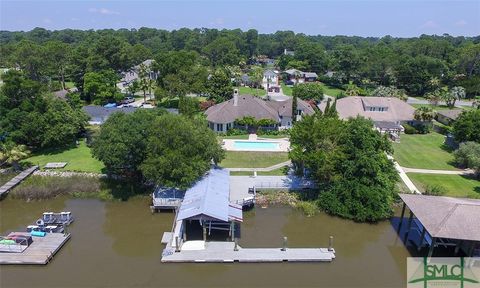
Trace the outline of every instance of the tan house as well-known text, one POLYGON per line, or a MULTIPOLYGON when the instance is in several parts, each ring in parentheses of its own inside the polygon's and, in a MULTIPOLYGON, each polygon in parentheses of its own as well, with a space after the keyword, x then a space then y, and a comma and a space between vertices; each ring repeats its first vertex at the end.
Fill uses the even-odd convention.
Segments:
POLYGON ((454 109, 450 110, 441 110, 436 113, 436 120, 441 123, 447 125, 451 125, 460 115, 463 111, 462 109, 454 109))
POLYGON ((278 123, 273 126, 263 128, 272 129, 286 129, 292 127, 293 123, 292 119, 301 120, 302 115, 310 115, 314 114, 313 108, 306 102, 300 99, 297 102, 297 112, 292 116, 292 106, 293 102, 291 98, 285 101, 280 101, 264 100, 258 97, 247 95, 239 95, 237 90, 235 90, 233 98, 208 108, 205 112, 209 126, 215 132, 223 133, 230 129, 235 127, 235 120, 240 119, 246 116, 251 116, 258 120, 265 119, 270 119, 278 123))
MULTIPOLYGON (((382 132, 398 132, 403 131, 403 127, 400 125, 406 123, 411 124, 415 124, 414 116, 415 108, 400 99, 393 97, 369 97, 352 96, 336 100, 336 109, 340 118, 343 119, 347 119, 353 117, 360 116, 371 119, 374 123, 376 128, 382 132)), ((320 108, 323 112, 327 102, 322 102, 320 108)))

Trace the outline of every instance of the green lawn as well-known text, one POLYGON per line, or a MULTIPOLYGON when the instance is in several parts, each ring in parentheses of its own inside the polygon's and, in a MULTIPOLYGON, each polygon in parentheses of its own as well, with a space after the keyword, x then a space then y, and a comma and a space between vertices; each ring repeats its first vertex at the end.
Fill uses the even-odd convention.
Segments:
POLYGON ((432 108, 432 109, 437 111, 444 110, 461 109, 463 108, 454 107, 452 108, 445 105, 440 105, 436 106, 429 104, 410 104, 415 108, 424 107, 428 107, 432 108))
MULTIPOLYGON (((288 174, 288 166, 286 166, 270 171, 257 171, 257 176, 283 176, 288 174)), ((253 176, 253 171, 234 171, 230 172, 230 175, 235 176, 253 176)))
POLYGON ((68 162, 67 166, 62 169, 55 169, 58 170, 101 173, 104 167, 103 163, 97 160, 92 157, 90 148, 86 145, 85 141, 81 140, 78 146, 65 149, 51 149, 36 153, 32 156, 24 160, 26 162, 30 162, 33 164, 38 165, 42 167, 49 162, 68 162))
POLYGON ((324 91, 324 94, 331 96, 336 97, 342 92, 344 92, 344 90, 330 86, 329 86, 325 84, 321 83, 323 87, 324 91))
POLYGON ((394 157, 401 166, 405 167, 427 169, 452 170, 459 170, 452 165, 453 159, 453 155, 442 148, 444 140, 444 136, 435 132, 432 132, 428 134, 416 134, 410 135, 406 134, 402 134, 400 143, 394 143, 394 151, 395 149, 394 157))
POLYGON ((75 87, 75 83, 70 81, 66 81, 65 83, 66 89, 70 89, 74 87, 75 87))
POLYGON ((437 185, 441 186, 446 189, 447 193, 443 196, 463 197, 476 198, 480 198, 480 181, 476 180, 460 175, 452 175, 430 174, 408 173, 409 177, 417 187, 422 193, 427 185, 437 185))
POLYGON ((219 165, 226 168, 263 168, 271 166, 288 160, 288 153, 280 152, 244 152, 230 151, 226 151, 226 158, 219 165))
POLYGON ((281 83, 281 86, 283 93, 284 94, 288 96, 292 96, 292 87, 288 86, 283 83, 281 83))
POLYGON ((251 95, 262 96, 266 95, 266 93, 265 89, 258 89, 242 86, 236 88, 239 89, 239 93, 240 95, 244 94, 251 95))

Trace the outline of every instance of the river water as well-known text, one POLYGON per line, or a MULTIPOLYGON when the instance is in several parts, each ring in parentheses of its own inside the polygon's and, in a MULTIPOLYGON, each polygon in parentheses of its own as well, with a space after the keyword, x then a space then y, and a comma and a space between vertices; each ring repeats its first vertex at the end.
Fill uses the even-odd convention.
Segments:
POLYGON ((104 202, 92 199, 75 199, 57 198, 49 201, 27 202, 8 197, 0 203, 0 236, 12 231, 24 231, 26 225, 33 223, 45 211, 72 211, 76 221, 69 227, 72 237, 47 266, 0 266, 0 287, 193 287, 386 287, 406 287, 406 257, 411 255, 398 237, 395 229, 388 220, 377 224, 361 224, 322 214, 307 218, 300 212, 289 207, 257 208, 244 213, 240 244, 244 247, 282 247, 282 236, 288 236, 288 247, 328 247, 328 235, 333 235, 337 258, 332 263, 287 263, 269 264, 265 263, 199 264, 166 264, 159 262, 163 246, 160 242, 163 232, 171 230, 174 213, 150 214, 148 197, 135 198, 125 202, 104 202))

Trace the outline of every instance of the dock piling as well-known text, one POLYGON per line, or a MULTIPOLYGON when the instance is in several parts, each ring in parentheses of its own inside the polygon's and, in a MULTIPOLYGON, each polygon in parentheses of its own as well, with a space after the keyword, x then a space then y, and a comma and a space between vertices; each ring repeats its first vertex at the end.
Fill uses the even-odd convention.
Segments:
POLYGON ((235 242, 234 249, 234 251, 238 251, 239 250, 238 247, 238 239, 236 236, 234 242, 235 242))
POLYGON ((285 251, 287 250, 287 243, 288 239, 287 237, 283 237, 283 248, 280 250, 285 251))
POLYGON ((328 251, 333 251, 333 236, 329 236, 329 242, 328 251))

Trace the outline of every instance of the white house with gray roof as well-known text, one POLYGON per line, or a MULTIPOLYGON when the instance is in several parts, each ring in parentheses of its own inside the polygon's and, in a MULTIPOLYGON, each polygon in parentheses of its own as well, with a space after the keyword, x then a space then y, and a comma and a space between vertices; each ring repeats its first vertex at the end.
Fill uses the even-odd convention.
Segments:
POLYGON ((220 103, 209 108, 205 112, 210 128, 216 132, 223 133, 235 126, 235 120, 240 119, 246 116, 251 116, 258 120, 265 119, 269 119, 274 120, 277 124, 273 127, 266 127, 270 129, 286 129, 292 127, 294 117, 300 121, 303 115, 310 115, 314 114, 314 109, 306 102, 300 99, 297 100, 297 110, 293 116, 292 107, 293 102, 291 98, 285 101, 264 100, 258 97, 247 95, 239 95, 237 90, 235 90, 233 98, 224 102, 220 103))

